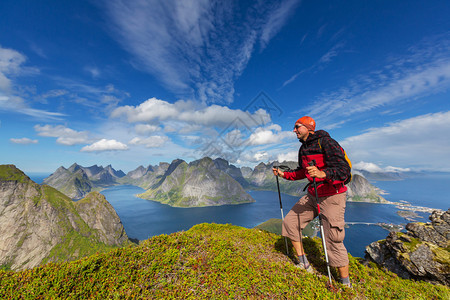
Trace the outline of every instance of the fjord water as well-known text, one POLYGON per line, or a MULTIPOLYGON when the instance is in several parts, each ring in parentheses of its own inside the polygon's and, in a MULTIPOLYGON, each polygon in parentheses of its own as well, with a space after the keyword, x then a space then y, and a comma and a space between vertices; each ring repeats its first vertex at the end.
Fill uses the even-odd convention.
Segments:
MULTIPOLYGON (((198 208, 175 208, 155 202, 138 198, 134 195, 144 192, 140 187, 124 185, 122 186, 115 186, 102 191, 106 198, 114 207, 122 221, 128 236, 142 240, 158 234, 168 234, 182 230, 187 230, 196 224, 207 222, 226 223, 251 228, 271 218, 281 218, 278 196, 277 192, 259 191, 251 191, 250 193, 257 202, 248 204, 198 208)), ((399 181, 381 181, 372 183, 389 193, 383 196, 388 200, 397 202, 403 200, 415 205, 446 210, 450 207, 450 200, 445 188, 450 184, 450 176, 433 176, 432 175, 410 178, 399 181)), ((375 223, 380 222, 398 224, 405 224, 410 222, 396 214, 398 210, 394 205, 348 202, 345 217, 347 222, 358 222, 375 223)), ((346 237, 344 242, 349 252, 354 256, 363 257, 365 248, 371 242, 383 239, 387 236, 388 231, 378 226, 370 225, 350 225, 346 230, 346 237)), ((299 198, 282 194, 282 199, 285 216, 299 198)), ((39 184, 50 174, 30 174, 31 179, 39 184)), ((418 221, 427 222, 429 213, 419 213, 418 221)))
MULTIPOLYGON (((215 207, 189 208, 177 208, 133 196, 144 191, 140 187, 125 185, 108 188, 102 192, 116 210, 123 223, 128 236, 142 240, 155 235, 171 233, 182 230, 187 230, 196 224, 203 223, 229 223, 247 228, 251 228, 271 218, 281 218, 281 214, 277 192, 261 191, 253 191, 249 192, 256 201, 255 203, 236 205, 227 205, 215 207)), ((346 222, 366 222, 371 223, 382 222, 400 224, 406 221, 396 214, 395 206, 366 203, 347 203, 346 222)), ((372 225, 351 225, 346 231, 345 245, 352 256, 364 257, 365 246, 376 240, 384 239, 389 232, 380 227, 372 225)), ((284 214, 286 214, 299 198, 283 194, 282 198, 284 214)))
POLYGON ((435 174, 425 173, 398 181, 382 181, 370 182, 374 185, 390 193, 384 197, 392 202, 406 201, 412 205, 440 209, 445 211, 450 208, 450 194, 448 189, 450 186, 450 173, 437 173, 435 174))

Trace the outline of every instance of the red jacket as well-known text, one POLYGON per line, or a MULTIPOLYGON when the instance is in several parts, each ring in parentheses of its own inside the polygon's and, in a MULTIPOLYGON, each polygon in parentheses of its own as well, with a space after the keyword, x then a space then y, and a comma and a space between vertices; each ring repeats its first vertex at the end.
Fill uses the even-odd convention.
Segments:
MULTIPOLYGON (((298 180, 306 178, 312 183, 313 180, 306 170, 309 161, 315 160, 317 168, 327 174, 325 179, 316 178, 318 195, 320 197, 329 196, 347 191, 347 187, 343 184, 350 175, 351 169, 345 158, 343 151, 339 144, 333 139, 330 136, 326 131, 318 130, 314 134, 310 134, 306 141, 300 140, 302 144, 299 150, 298 159, 299 168, 291 172, 284 172, 284 178, 288 180, 298 180)), ((308 187, 308 193, 315 196, 314 185, 312 184, 308 187)))

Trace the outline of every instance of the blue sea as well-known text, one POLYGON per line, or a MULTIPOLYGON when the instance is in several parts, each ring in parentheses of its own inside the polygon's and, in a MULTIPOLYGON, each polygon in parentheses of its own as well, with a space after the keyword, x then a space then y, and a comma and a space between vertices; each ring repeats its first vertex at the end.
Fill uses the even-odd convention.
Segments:
MULTIPOLYGON (((102 192, 118 213, 129 237, 141 240, 160 234, 169 234, 177 231, 186 230, 199 223, 228 223, 248 228, 252 228, 261 223, 271 218, 281 218, 281 214, 278 196, 277 192, 261 191, 253 191, 249 192, 256 201, 255 203, 214 207, 192 208, 177 208, 136 197, 135 195, 144 192, 140 187, 128 185, 110 187, 102 192)), ((390 201, 397 202, 401 200, 406 201, 414 205, 447 210, 450 206, 450 200, 445 188, 450 182, 450 177, 430 176, 406 179, 399 181, 381 181, 372 183, 388 193, 383 197, 390 201)), ((410 222, 397 214, 398 209, 394 205, 348 202, 345 216, 347 222, 353 222, 406 224, 410 222)), ((387 237, 388 231, 378 226, 372 225, 350 225, 346 230, 345 244, 348 250, 353 256, 360 257, 364 256, 365 247, 374 241, 387 237)), ((282 194, 283 211, 285 216, 299 198, 282 194)), ((31 179, 39 184, 50 174, 30 174, 31 179)), ((429 213, 419 213, 418 221, 428 221, 429 213)))

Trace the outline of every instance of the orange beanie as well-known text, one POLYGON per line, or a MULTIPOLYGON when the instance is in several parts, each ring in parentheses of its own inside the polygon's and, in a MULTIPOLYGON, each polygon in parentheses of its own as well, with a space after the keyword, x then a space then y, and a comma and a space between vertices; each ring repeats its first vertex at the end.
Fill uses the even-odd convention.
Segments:
POLYGON ((314 119, 308 116, 304 116, 302 117, 296 121, 296 124, 299 123, 305 126, 308 130, 313 131, 315 131, 315 127, 316 125, 314 119))

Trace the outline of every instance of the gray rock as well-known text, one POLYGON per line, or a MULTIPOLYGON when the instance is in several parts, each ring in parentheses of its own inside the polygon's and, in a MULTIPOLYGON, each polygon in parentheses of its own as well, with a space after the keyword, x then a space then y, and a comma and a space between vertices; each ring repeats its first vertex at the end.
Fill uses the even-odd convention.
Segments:
POLYGON ((404 278, 409 278, 447 285, 450 285, 450 261, 449 257, 448 221, 449 211, 445 212, 434 211, 430 217, 431 223, 409 223, 406 227, 408 233, 390 232, 386 239, 381 241, 375 242, 366 247, 366 259, 374 262, 380 265, 404 278))

